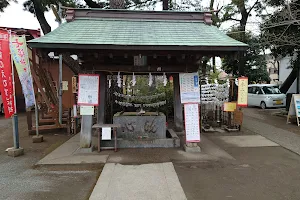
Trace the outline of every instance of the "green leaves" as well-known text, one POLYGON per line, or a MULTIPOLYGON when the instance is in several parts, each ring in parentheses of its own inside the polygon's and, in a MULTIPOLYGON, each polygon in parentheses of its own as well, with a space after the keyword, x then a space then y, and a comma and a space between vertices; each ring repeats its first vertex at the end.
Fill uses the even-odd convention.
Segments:
POLYGON ((0 0, 0 12, 3 12, 5 10, 3 9, 10 5, 10 2, 18 2, 15 0, 0 0))

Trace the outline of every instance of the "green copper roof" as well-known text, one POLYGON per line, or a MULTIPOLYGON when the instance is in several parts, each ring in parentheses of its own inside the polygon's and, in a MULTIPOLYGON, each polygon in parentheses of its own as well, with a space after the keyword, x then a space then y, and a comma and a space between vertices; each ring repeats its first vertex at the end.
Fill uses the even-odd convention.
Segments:
POLYGON ((43 48, 86 48, 86 45, 92 45, 94 49, 101 49, 101 45, 106 48, 110 46, 162 46, 175 47, 173 46, 190 47, 232 47, 245 49, 247 45, 231 38, 223 33, 216 27, 207 25, 202 22, 197 21, 171 20, 161 20, 145 19, 141 20, 133 19, 111 19, 107 18, 101 19, 92 19, 80 18, 68 23, 64 23, 58 28, 42 37, 29 41, 30 47, 43 48))

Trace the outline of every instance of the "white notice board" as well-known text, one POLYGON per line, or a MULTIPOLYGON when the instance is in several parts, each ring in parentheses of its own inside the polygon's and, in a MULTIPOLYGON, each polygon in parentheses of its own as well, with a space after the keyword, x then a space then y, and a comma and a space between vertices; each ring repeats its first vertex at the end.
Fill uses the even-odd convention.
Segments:
POLYGON ((297 120, 297 123, 299 127, 300 125, 299 121, 300 113, 300 94, 293 94, 292 97, 290 104, 289 110, 287 118, 287 121, 288 123, 291 117, 292 116, 296 116, 297 120))
POLYGON ((99 104, 99 94, 100 90, 99 81, 99 75, 93 74, 80 74, 78 77, 79 81, 78 82, 78 105, 83 105, 98 106, 99 104))
POLYGON ((180 88, 180 92, 181 102, 182 104, 187 103, 200 103, 200 92, 199 81, 199 77, 197 72, 193 73, 181 73, 179 74, 180 88))
POLYGON ((94 115, 94 106, 80 106, 80 115, 94 115))
POLYGON ((186 139, 187 142, 200 142, 200 129, 199 110, 199 105, 197 104, 184 104, 185 125, 186 139))
POLYGON ((102 130, 102 140, 111 140, 111 127, 103 127, 102 130))

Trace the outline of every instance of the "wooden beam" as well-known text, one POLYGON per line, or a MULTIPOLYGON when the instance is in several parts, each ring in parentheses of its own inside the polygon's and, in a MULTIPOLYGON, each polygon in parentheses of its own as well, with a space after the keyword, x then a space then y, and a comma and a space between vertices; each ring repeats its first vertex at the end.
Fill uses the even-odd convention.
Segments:
POLYGON ((82 66, 84 66, 86 71, 103 72, 123 72, 128 73, 132 72, 141 73, 147 73, 151 72, 156 73, 160 73, 164 72, 171 73, 190 72, 194 72, 198 70, 198 66, 150 66, 139 67, 128 65, 107 65, 97 66, 93 66, 90 64, 86 64, 86 63, 82 66), (160 67, 161 69, 161 71, 157 71, 157 69, 160 67))

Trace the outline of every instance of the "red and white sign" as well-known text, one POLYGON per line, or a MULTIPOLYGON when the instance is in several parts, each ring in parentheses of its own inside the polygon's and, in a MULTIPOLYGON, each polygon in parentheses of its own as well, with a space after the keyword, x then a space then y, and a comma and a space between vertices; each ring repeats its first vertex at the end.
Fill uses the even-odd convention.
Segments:
POLYGON ((4 30, 0 30, 0 77, 1 93, 2 97, 5 116, 7 118, 11 117, 15 112, 15 104, 13 94, 12 75, 11 66, 11 62, 9 46, 9 36, 8 32, 4 30))
POLYGON ((199 104, 195 103, 191 103, 189 104, 184 104, 184 110, 185 126, 186 138, 186 142, 200 142, 200 127, 199 108, 199 104))
POLYGON ((99 104, 99 96, 100 80, 100 76, 95 74, 79 74, 78 79, 78 105, 91 106, 98 106, 99 104))
POLYGON ((237 105, 241 107, 247 107, 248 105, 248 77, 242 77, 238 78, 238 94, 237 105))

